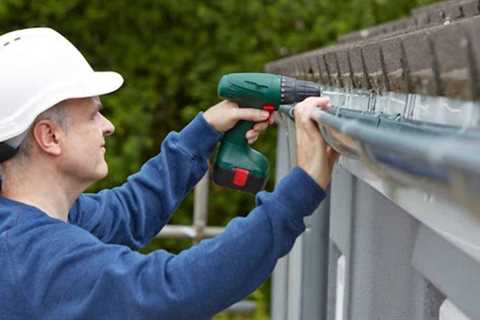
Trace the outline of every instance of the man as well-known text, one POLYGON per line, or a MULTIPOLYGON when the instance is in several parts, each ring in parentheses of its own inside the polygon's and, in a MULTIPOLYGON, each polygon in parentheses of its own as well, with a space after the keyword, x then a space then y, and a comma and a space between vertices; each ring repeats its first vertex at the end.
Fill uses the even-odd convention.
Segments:
POLYGON ((149 161, 122 186, 94 194, 82 194, 86 187, 107 175, 108 169, 105 160, 105 138, 113 133, 114 127, 100 112, 101 104, 98 96, 118 90, 124 80, 114 72, 94 72, 78 50, 57 32, 45 27, 12 32, 0 37, 0 156, 2 172, 0 209, 0 319, 206 319, 249 294, 268 277, 278 258, 290 251, 295 239, 304 229, 303 218, 313 212, 325 195, 336 154, 326 146, 310 114, 316 106, 327 107, 328 98, 310 98, 296 106, 298 167, 282 180, 272 193, 262 192, 257 195, 257 207, 245 218, 232 219, 223 234, 175 255, 160 250, 145 256, 132 250, 145 245, 169 220, 170 215, 207 169, 207 158, 224 132, 233 127, 239 119, 260 122, 246 137, 252 143, 264 127, 268 115, 259 110, 238 108, 234 103, 223 101, 199 115, 179 133, 171 132, 162 144, 160 153, 149 161))

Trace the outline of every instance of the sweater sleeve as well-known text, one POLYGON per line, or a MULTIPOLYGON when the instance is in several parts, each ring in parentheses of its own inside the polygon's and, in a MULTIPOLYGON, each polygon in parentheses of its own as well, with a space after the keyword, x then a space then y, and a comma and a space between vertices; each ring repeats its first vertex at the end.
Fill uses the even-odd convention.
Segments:
POLYGON ((222 135, 206 122, 201 113, 179 133, 173 132, 168 135, 162 144, 160 154, 145 163, 139 172, 129 177, 122 186, 102 191, 96 194, 82 194, 72 207, 69 213, 69 222, 77 225, 87 230, 106 243, 124 244, 132 248, 137 248, 141 247, 150 241, 168 221, 172 213, 190 190, 204 174, 208 166, 208 157, 222 135))
POLYGON ((23 291, 34 313, 47 319, 176 319, 208 319, 231 304, 244 298, 262 283, 270 274, 278 258, 286 254, 292 246, 296 238, 304 229, 303 217, 311 214, 325 196, 325 192, 302 170, 297 168, 282 180, 273 193, 262 192, 257 196, 258 205, 247 217, 233 219, 222 234, 215 238, 203 241, 199 244, 176 255, 160 250, 144 256, 124 246, 104 244, 85 231, 71 225, 67 231, 51 232, 46 227, 33 229, 29 236, 38 237, 38 241, 29 241, 30 245, 14 244, 16 253, 29 253, 16 258, 20 285, 28 283, 29 289, 23 291), (52 237, 63 240, 55 241, 52 237))

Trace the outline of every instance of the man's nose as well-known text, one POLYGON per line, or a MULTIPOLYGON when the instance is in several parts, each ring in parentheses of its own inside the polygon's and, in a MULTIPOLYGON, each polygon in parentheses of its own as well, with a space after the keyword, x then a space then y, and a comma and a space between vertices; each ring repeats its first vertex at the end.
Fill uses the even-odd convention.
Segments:
POLYGON ((109 136, 113 134, 115 130, 115 128, 111 121, 104 116, 102 114, 103 122, 104 120, 104 125, 103 130, 104 136, 109 136))

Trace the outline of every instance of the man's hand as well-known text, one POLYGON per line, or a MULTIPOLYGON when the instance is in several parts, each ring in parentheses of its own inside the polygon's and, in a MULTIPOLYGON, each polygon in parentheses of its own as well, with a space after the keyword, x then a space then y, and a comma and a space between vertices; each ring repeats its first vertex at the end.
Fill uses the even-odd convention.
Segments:
POLYGON ((311 117, 314 110, 319 107, 325 109, 330 105, 330 101, 328 97, 310 97, 299 103, 294 108, 296 128, 297 154, 297 160, 298 166, 305 170, 324 190, 328 187, 335 162, 338 158, 339 154, 325 142, 315 121, 311 117))
POLYGON ((225 132, 234 127, 239 120, 244 120, 256 122, 252 129, 246 132, 246 138, 249 144, 250 144, 256 141, 260 133, 268 127, 268 125, 273 123, 273 117, 269 118, 269 113, 266 111, 250 108, 240 108, 236 103, 226 100, 225 100, 204 111, 204 119, 218 131, 225 132))

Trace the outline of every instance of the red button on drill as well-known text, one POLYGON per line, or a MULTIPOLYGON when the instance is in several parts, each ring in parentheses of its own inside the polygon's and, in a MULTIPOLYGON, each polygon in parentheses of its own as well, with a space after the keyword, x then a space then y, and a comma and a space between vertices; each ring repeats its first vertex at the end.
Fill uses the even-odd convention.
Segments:
POLYGON ((234 175, 232 181, 233 184, 240 187, 244 187, 246 185, 250 171, 245 169, 238 168, 234 168, 234 175))
POLYGON ((263 105, 263 110, 267 111, 271 113, 275 111, 274 105, 272 104, 267 104, 263 105))

